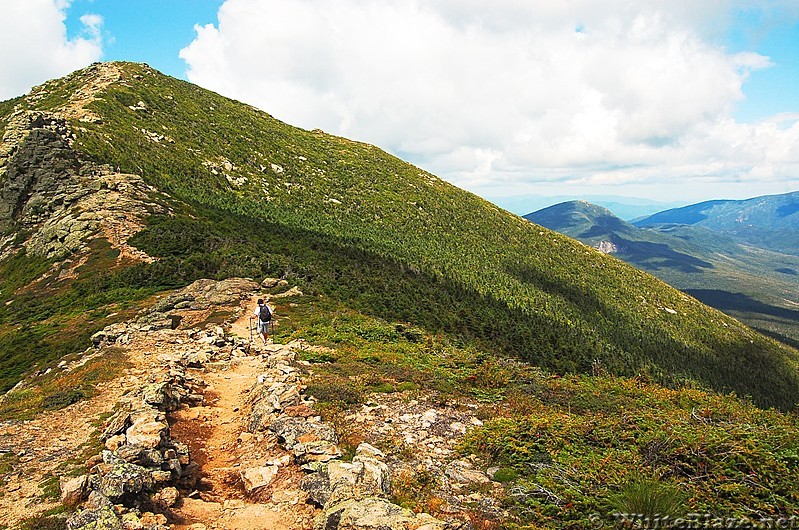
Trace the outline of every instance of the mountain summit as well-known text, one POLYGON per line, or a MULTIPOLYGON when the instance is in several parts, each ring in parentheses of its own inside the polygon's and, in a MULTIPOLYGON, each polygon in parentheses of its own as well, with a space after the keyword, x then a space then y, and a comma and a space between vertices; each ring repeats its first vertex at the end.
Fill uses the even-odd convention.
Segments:
MULTIPOLYGON (((796 351, 771 341, 650 276, 561 235, 534 225, 372 146, 287 125, 264 113, 136 63, 98 64, 35 88, 29 95, 0 104, 0 125, 5 136, 1 187, 4 237, 0 251, 6 260, 32 260, 41 273, 56 271, 65 279, 91 269, 89 249, 97 259, 111 251, 119 254, 101 280, 119 288, 152 288, 181 285, 201 277, 282 275, 303 282, 303 287, 375 315, 449 333, 559 372, 590 371, 598 362, 612 373, 631 374, 646 370, 665 382, 691 379, 721 390, 734 390, 767 405, 792 406, 799 398, 796 351)), ((23 287, 21 280, 3 290, 7 303, 3 320, 9 338, 20 332, 11 326, 20 307, 9 288, 23 287)), ((65 353, 51 333, 43 331, 36 340, 56 347, 48 358, 65 353)), ((4 363, 23 354, 9 349, 7 338, 2 353, 4 363)), ((10 366, 10 374, 20 374, 19 363, 10 366)))
MULTIPOLYGON (((0 525, 32 528, 178 530, 263 528, 373 530, 496 528, 504 527, 577 528, 618 525, 613 513, 640 513, 641 490, 675 513, 712 513, 720 516, 789 515, 797 504, 799 426, 791 410, 799 399, 798 353, 609 255, 513 215, 371 145, 289 126, 254 108, 134 63, 104 63, 37 87, 27 96, 0 103, 0 386, 7 391, 0 399, 0 525), (269 300, 277 320, 270 344, 256 342, 249 317, 258 298, 269 300)), ((630 229, 600 210, 578 203, 571 222, 603 219, 603 230, 630 229)))

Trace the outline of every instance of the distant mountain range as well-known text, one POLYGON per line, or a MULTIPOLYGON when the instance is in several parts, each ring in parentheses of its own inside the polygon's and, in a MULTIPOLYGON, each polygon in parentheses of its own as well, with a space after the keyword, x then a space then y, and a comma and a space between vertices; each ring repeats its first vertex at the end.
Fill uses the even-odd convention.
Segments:
POLYGON ((799 230, 790 228, 796 221, 791 200, 799 201, 798 194, 762 197, 745 201, 712 201, 658 213, 634 223, 625 222, 605 208, 582 201, 565 202, 524 216, 528 220, 572 237, 655 275, 670 284, 772 336, 793 344, 799 342, 799 257, 786 241, 795 240, 799 230), (762 238, 761 245, 754 244, 758 237, 762 238))
MULTIPOLYGON (((628 221, 636 220, 668 209, 683 206, 687 202, 664 202, 647 199, 610 195, 592 195, 579 197, 593 204, 605 207, 618 217, 628 221)), ((485 196, 486 199, 507 210, 520 215, 561 203, 574 200, 578 197, 572 196, 515 195, 510 197, 501 197, 485 196)))
POLYGON ((745 200, 714 200, 664 211, 633 222, 637 227, 662 227, 666 225, 685 225, 705 228, 735 237, 739 241, 756 246, 790 254, 799 255, 799 191, 785 194, 763 196, 745 200))

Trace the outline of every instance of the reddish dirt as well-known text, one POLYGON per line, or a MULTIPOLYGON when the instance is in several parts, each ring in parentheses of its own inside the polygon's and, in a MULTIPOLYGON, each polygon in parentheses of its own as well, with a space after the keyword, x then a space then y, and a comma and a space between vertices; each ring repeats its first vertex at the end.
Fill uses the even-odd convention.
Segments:
MULTIPOLYGON (((197 490, 182 501, 174 511, 175 530, 187 530, 197 523, 203 523, 209 528, 237 530, 284 529, 311 529, 315 509, 304 503, 305 495, 297 488, 302 472, 293 464, 282 467, 275 481, 270 485, 249 494, 245 493, 240 474, 241 470, 263 466, 268 462, 286 455, 273 436, 265 434, 250 435, 246 430, 248 407, 246 400, 247 394, 263 367, 261 356, 251 356, 232 362, 229 370, 204 372, 199 374, 208 384, 204 394, 205 406, 181 410, 173 415, 172 437, 188 444, 194 460, 201 466, 200 479, 197 490)), ((249 312, 245 312, 233 326, 234 333, 242 335, 242 330, 246 330, 249 312)))

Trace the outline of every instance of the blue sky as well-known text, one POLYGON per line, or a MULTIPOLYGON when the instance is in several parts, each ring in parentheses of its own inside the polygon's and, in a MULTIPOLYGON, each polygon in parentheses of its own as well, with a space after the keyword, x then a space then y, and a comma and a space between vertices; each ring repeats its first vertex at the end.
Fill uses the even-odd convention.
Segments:
POLYGON ((74 0, 67 12, 66 26, 69 37, 80 36, 84 29, 79 17, 88 13, 100 14, 103 18, 103 47, 102 60, 123 60, 148 63, 152 67, 176 77, 185 79, 186 63, 178 57, 179 50, 188 45, 195 36, 194 24, 216 23, 218 10, 223 0, 74 0))
POLYGON ((553 2, 546 0, 337 0, 0 0, 0 99, 20 94, 36 84, 99 60, 143 61, 162 71, 251 104, 299 127, 317 128, 377 145, 450 181, 497 202, 527 195, 573 196, 618 195, 668 201, 691 202, 713 198, 740 198, 799 190, 799 3, 794 0, 620 0, 553 2))
POLYGON ((755 51, 771 59, 773 66, 753 73, 744 86, 745 100, 738 105, 734 116, 742 121, 750 122, 766 118, 779 113, 799 111, 799 32, 799 21, 792 19, 775 21, 756 11, 743 9, 735 15, 735 22, 727 33, 725 40, 726 45, 737 51, 755 51))

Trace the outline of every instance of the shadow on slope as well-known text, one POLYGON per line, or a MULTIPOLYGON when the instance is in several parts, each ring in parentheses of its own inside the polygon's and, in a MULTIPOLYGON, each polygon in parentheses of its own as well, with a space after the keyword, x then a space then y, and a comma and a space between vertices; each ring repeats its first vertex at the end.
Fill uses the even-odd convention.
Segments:
POLYGON ((674 250, 665 244, 627 239, 618 236, 611 239, 621 249, 620 254, 624 255, 624 260, 642 269, 650 271, 657 271, 663 269, 676 270, 687 273, 698 273, 705 269, 713 269, 714 265, 695 256, 674 250))
POLYGON ((566 301, 566 313, 550 319, 532 309, 511 307, 505 301, 481 294, 442 275, 428 272, 357 246, 357 242, 287 226, 260 221, 255 231, 252 220, 204 209, 200 219, 187 216, 153 217, 148 227, 131 241, 160 261, 130 268, 109 279, 112 284, 173 286, 185 284, 198 278, 282 276, 298 281, 305 290, 337 299, 359 310, 388 320, 413 322, 433 331, 442 331, 500 354, 513 355, 558 372, 587 372, 596 358, 615 373, 632 375, 645 370, 664 382, 676 384, 683 378, 695 379, 720 390, 752 395, 757 404, 792 408, 799 395, 799 380, 784 356, 764 356, 758 344, 715 337, 702 344, 680 341, 673 329, 668 329, 660 319, 638 320, 620 313, 577 285, 551 276, 552 272, 530 269, 510 271, 518 278, 566 301))
POLYGON ((799 322, 799 311, 789 309, 777 306, 767 304, 743 294, 720 290, 712 289, 685 289, 684 291, 694 297, 706 304, 714 307, 722 311, 729 311, 727 310, 750 312, 774 316, 799 322))

